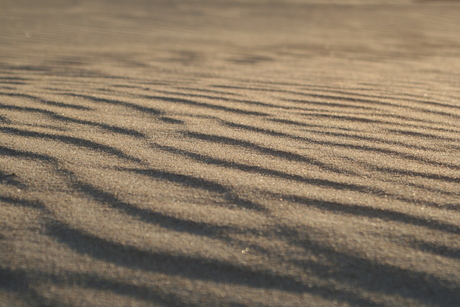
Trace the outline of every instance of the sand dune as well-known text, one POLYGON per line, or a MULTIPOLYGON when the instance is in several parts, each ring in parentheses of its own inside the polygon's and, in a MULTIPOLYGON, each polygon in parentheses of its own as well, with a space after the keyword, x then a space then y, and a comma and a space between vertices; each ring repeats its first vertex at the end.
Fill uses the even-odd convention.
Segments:
POLYGON ((460 4, 455 1, 125 1, 7 1, 0 6, 0 306, 460 306, 460 4))

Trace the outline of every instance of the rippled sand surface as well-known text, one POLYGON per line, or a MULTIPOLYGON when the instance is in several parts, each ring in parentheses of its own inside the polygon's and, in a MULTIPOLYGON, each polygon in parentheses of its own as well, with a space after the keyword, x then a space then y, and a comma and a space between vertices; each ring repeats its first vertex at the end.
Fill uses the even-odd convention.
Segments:
POLYGON ((1 1, 0 9, 0 306, 460 306, 460 3, 456 1, 146 1, 1 1))

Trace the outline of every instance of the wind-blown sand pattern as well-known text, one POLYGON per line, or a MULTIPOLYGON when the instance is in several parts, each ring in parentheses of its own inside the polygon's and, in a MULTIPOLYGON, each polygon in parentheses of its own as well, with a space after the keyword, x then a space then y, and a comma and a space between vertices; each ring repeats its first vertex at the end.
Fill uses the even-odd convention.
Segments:
POLYGON ((460 3, 456 1, 111 1, 6 1, 0 3, 0 306, 450 306, 460 306, 460 3))

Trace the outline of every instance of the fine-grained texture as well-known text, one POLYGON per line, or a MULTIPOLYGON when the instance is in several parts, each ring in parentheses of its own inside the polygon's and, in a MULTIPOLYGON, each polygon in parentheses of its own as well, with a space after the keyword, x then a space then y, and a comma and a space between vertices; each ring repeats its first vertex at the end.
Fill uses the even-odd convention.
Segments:
POLYGON ((329 1, 295 0, 280 1, 246 0, 24 1, 4 0, 0 2, 0 306, 460 306, 460 1, 329 1))

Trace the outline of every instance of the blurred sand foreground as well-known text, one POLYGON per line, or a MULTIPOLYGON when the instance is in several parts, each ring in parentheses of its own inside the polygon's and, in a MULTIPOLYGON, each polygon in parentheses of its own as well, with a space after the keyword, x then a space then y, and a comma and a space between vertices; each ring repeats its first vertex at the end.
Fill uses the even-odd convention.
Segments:
POLYGON ((460 1, 69 1, 2 1, 0 8, 0 306, 460 306, 460 1))

